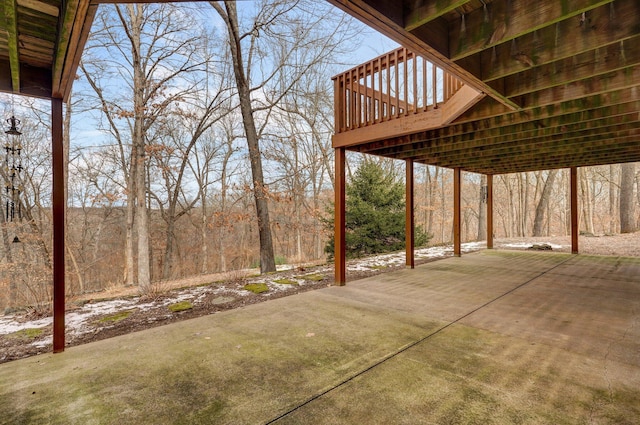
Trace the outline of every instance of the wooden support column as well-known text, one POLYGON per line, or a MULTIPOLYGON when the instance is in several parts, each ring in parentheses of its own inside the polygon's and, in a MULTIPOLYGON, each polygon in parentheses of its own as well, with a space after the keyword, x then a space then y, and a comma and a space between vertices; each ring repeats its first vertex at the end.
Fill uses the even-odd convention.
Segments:
POLYGON ((453 230, 454 256, 461 257, 461 168, 457 167, 459 168, 454 168, 454 202, 453 225, 453 230))
POLYGON ((487 206, 487 218, 487 249, 493 249, 493 239, 494 231, 493 226, 494 222, 493 217, 493 175, 487 175, 487 200, 486 198, 487 206))
POLYGON ((346 206, 345 183, 345 159, 346 155, 345 148, 335 148, 335 193, 334 216, 334 254, 335 276, 335 284, 342 287, 346 282, 346 258, 345 235, 345 216, 346 206))
POLYGON ((64 352, 65 344, 65 224, 65 198, 63 128, 63 100, 53 98, 51 102, 52 108, 52 154, 53 184, 52 204, 53 224, 53 353, 64 352))
POLYGON ((415 226, 414 219, 414 162, 410 159, 406 159, 406 207, 405 230, 406 260, 406 266, 413 269, 415 266, 415 259, 414 250, 415 246, 414 231, 415 226))
POLYGON ((571 226, 571 249, 573 254, 578 254, 579 250, 578 245, 578 236, 579 232, 578 219, 578 184, 577 167, 570 167, 570 204, 571 226))

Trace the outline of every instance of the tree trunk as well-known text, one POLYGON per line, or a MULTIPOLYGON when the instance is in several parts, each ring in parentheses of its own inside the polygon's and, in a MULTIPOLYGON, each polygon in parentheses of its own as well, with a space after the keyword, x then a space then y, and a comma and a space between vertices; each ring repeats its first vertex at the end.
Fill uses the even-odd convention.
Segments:
POLYGON ((635 201, 633 192, 635 177, 635 163, 626 163, 621 165, 621 177, 619 203, 620 207, 620 233, 630 233, 635 231, 635 201))
POLYGON ((591 188, 588 179, 587 171, 583 168, 580 168, 580 185, 582 194, 582 198, 583 218, 585 226, 585 231, 589 234, 594 234, 593 218, 592 197, 591 188))
MULTIPOLYGON (((558 170, 556 169, 550 171, 544 185, 540 198, 536 207, 533 229, 533 236, 543 236, 543 228, 545 211, 548 211, 549 202, 558 170)), ((550 220, 549 216, 546 220, 550 220)))
POLYGON ((487 239, 487 175, 481 175, 480 188, 479 198, 478 217, 478 225, 477 240, 479 241, 487 239))
POLYGON ((608 183, 609 195, 609 233, 613 235, 616 231, 615 207, 616 205, 616 190, 615 177, 614 164, 609 165, 609 179, 608 183))
POLYGON ((149 236, 148 215, 146 201, 147 188, 146 181, 146 156, 144 126, 145 102, 145 77, 140 55, 142 16, 141 5, 128 5, 132 26, 131 30, 133 75, 134 81, 134 91, 133 96, 134 112, 133 145, 135 149, 135 174, 136 196, 135 225, 137 231, 138 275, 138 284, 142 292, 147 292, 150 288, 150 269, 149 236))
MULTIPOLYGON (((245 75, 235 1, 225 1, 226 13, 227 24, 230 40, 230 47, 241 110, 248 148, 252 174, 253 191, 256 210, 260 244, 260 267, 261 273, 271 272, 276 270, 268 206, 268 188, 264 183, 262 160, 251 100, 249 83, 245 75)), ((216 7, 216 3, 211 3, 216 7)))

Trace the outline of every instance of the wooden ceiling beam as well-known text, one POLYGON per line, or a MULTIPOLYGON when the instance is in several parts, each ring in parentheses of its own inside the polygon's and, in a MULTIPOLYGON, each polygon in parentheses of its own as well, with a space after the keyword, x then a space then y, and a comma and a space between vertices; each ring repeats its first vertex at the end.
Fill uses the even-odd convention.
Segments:
POLYGON ((14 0, 4 0, 4 18, 7 34, 8 51, 9 61, 9 68, 11 72, 11 88, 14 93, 20 93, 20 60, 18 48, 18 35, 16 1, 14 0))
POLYGON ((611 72, 624 71, 626 69, 640 64, 640 35, 623 43, 617 42, 600 49, 592 51, 541 67, 536 67, 518 74, 507 77, 504 81, 504 94, 508 97, 512 98, 536 91, 577 83, 581 80, 588 78, 602 77, 611 72))
POLYGON ((395 153, 417 149, 427 146, 446 146, 459 141, 470 139, 479 140, 498 137, 514 137, 518 134, 531 135, 540 134, 540 129, 549 128, 558 128, 562 126, 572 126, 582 123, 588 123, 595 120, 611 120, 621 116, 628 116, 628 120, 639 119, 640 99, 632 102, 581 110, 569 110, 565 113, 556 114, 554 109, 550 115, 534 119, 527 116, 518 116, 514 114, 509 117, 491 118, 413 134, 409 136, 364 144, 359 146, 358 151, 368 153, 377 154, 379 150, 391 149, 395 153))
MULTIPOLYGON (((482 166, 476 166, 472 168, 465 168, 464 171, 482 174, 489 174, 494 175, 554 169, 562 169, 572 167, 580 167, 595 166, 633 162, 640 162, 640 154, 631 147, 627 150, 607 153, 598 156, 582 155, 569 158, 563 158, 564 162, 556 158, 550 159, 542 159, 536 162, 511 164, 486 164, 482 166)), ((427 164, 424 162, 416 162, 418 163, 427 164)))
POLYGON ((484 152, 490 151, 494 154, 503 154, 513 147, 521 144, 530 147, 542 147, 546 143, 553 143, 560 141, 584 140, 585 134, 597 138, 601 138, 607 135, 625 131, 640 129, 640 122, 636 117, 627 116, 624 123, 614 124, 610 122, 594 123, 580 130, 579 126, 572 130, 557 129, 552 134, 518 134, 501 138, 461 141, 445 146, 427 146, 411 150, 396 151, 390 150, 381 150, 368 153, 400 159, 411 159, 421 155, 429 155, 433 156, 444 155, 454 156, 459 155, 465 155, 473 151, 480 155, 484 152))
POLYGON ((502 170, 502 173, 509 173, 526 168, 530 170, 539 170, 557 168, 564 168, 572 165, 585 166, 587 162, 591 161, 590 165, 599 165, 608 163, 631 162, 625 158, 640 158, 640 153, 637 148, 637 136, 619 140, 616 146, 602 146, 582 149, 577 148, 569 152, 551 152, 535 157, 514 154, 507 157, 484 159, 475 159, 471 161, 459 161, 437 160, 426 158, 417 158, 415 162, 450 168, 461 167, 468 171, 484 169, 502 170))
POLYGON ((468 3, 470 0, 450 0, 446 1, 430 1, 422 4, 410 10, 404 17, 404 26, 407 31, 411 31, 427 24, 447 14, 468 3))
POLYGON ((83 47, 86 41, 98 6, 91 4, 87 1, 77 0, 69 0, 65 5, 58 35, 57 48, 54 55, 52 75, 53 79, 53 96, 56 98, 66 99, 70 94, 71 88, 80 59, 83 47))
POLYGON ((501 44, 458 62, 458 64, 466 68, 486 82, 492 81, 525 71, 533 66, 538 67, 602 48, 614 43, 624 42, 638 35, 637 29, 640 24, 640 4, 633 0, 616 0, 616 2, 591 11, 586 15, 591 26, 580 26, 580 17, 558 23, 542 30, 523 36, 514 41, 501 44))
POLYGON ((450 59, 456 61, 533 32, 575 17, 579 20, 582 14, 595 8, 609 3, 614 0, 577 0, 557 1, 503 0, 490 2, 486 8, 479 8, 463 18, 451 21, 449 35, 450 59))
MULTIPOLYGON (((555 152, 563 152, 567 150, 577 150, 583 148, 591 149, 600 145, 615 145, 615 140, 625 137, 634 137, 636 141, 640 143, 640 134, 638 134, 640 123, 632 123, 617 128, 609 127, 603 127, 596 132, 584 133, 560 134, 527 141, 512 141, 493 145, 489 144, 472 148, 459 148, 449 151, 432 151, 426 150, 414 152, 410 159, 429 158, 435 160, 441 158, 455 162, 468 160, 479 160, 506 157, 516 154, 527 152, 532 155, 542 155, 555 152)), ((402 156, 383 155, 400 159, 407 159, 402 156)))
MULTIPOLYGON (((552 98, 547 102, 531 106, 515 113, 506 114, 499 112, 504 108, 487 100, 482 100, 476 105, 457 119, 453 124, 460 124, 490 118, 494 118, 508 121, 511 120, 516 121, 523 119, 535 120, 571 111, 576 111, 637 101, 639 98, 631 80, 625 80, 624 76, 618 77, 619 87, 607 86, 609 90, 598 93, 586 93, 581 96, 574 93, 570 96, 562 96, 562 88, 550 89, 552 98), (553 100, 553 91, 560 93, 557 100, 553 100)), ((527 100, 532 101, 532 97, 527 100)))

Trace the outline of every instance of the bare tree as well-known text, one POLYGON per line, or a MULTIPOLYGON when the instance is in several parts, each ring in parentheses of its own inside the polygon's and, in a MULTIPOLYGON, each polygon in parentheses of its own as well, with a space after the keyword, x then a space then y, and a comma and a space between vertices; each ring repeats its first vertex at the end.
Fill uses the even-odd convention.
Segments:
POLYGON ((338 18, 330 9, 311 2, 301 1, 280 1, 262 2, 256 5, 256 13, 252 22, 241 31, 235 1, 209 2, 223 20, 228 32, 229 44, 249 155, 252 173, 252 182, 260 240, 260 267, 262 273, 275 270, 275 260, 268 207, 269 189, 265 183, 260 146, 260 139, 269 125, 269 118, 278 104, 296 87, 308 71, 333 58, 345 38, 352 35, 349 26, 342 16, 338 18))
POLYGON ((102 112, 107 121, 107 129, 118 144, 118 153, 127 195, 127 234, 125 252, 125 279, 127 283, 134 284, 134 245, 137 249, 137 281, 142 291, 148 290, 150 283, 149 227, 147 205, 147 147, 149 130, 159 117, 165 114, 170 105, 181 100, 184 95, 192 90, 192 85, 182 75, 198 69, 202 63, 201 58, 196 57, 197 36, 192 23, 180 9, 170 4, 154 5, 129 4, 124 6, 116 5, 114 9, 104 8, 98 18, 99 25, 89 44, 89 51, 98 49, 99 53, 84 60, 81 68, 95 95, 102 112), (126 86, 119 85, 118 90, 110 90, 116 77, 125 82, 126 86), (133 244, 134 222, 138 242, 133 244), (125 120, 126 125, 122 126, 120 120, 125 120))

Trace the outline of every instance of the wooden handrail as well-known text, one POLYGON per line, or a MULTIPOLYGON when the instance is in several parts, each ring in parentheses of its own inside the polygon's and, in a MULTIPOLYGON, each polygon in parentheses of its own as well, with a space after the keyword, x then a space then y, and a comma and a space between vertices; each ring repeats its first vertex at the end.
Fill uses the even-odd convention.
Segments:
POLYGON ((335 133, 337 134, 416 114, 422 113, 438 108, 440 104, 446 103, 463 85, 462 81, 451 74, 405 48, 401 47, 342 73, 334 77, 335 125, 335 133))

